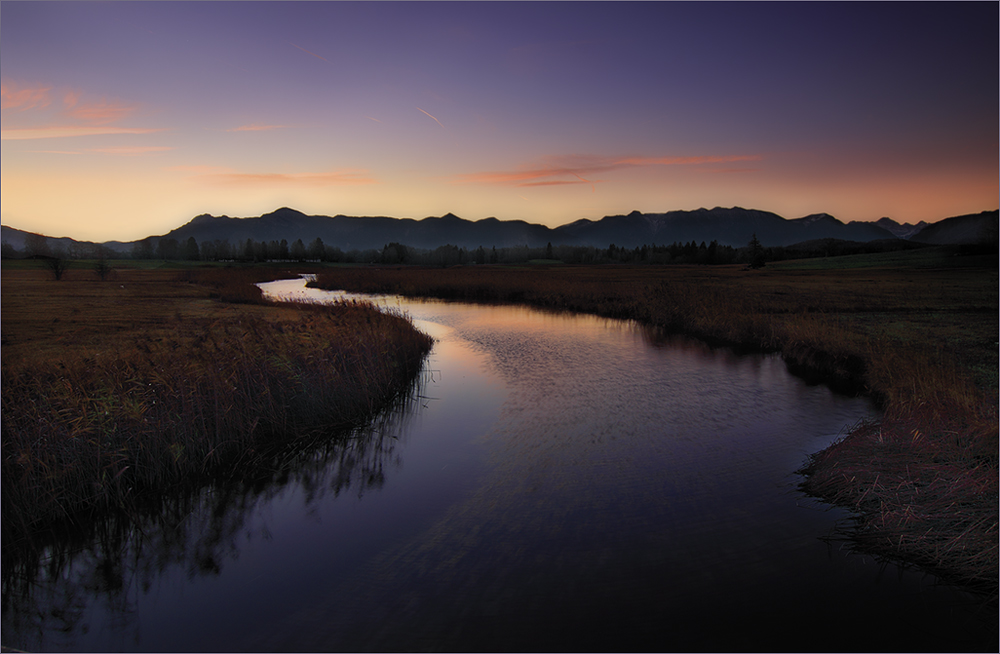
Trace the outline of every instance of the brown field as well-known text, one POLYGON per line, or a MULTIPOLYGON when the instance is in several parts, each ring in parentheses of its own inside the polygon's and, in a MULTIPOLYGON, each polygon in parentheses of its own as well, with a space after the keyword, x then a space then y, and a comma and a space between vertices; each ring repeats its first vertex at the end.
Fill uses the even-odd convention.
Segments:
POLYGON ((998 285, 996 258, 924 254, 883 263, 872 257, 860 266, 788 262, 752 272, 737 266, 557 266, 422 268, 341 268, 322 271, 316 285, 324 288, 472 301, 515 303, 629 319, 699 337, 711 343, 780 353, 794 371, 875 397, 885 412, 881 422, 856 426, 848 435, 809 461, 802 488, 808 493, 856 511, 857 522, 847 534, 859 550, 924 567, 946 580, 983 593, 996 602, 998 575, 997 393, 998 285))
POLYGON ((87 515, 109 509, 128 511, 150 495, 248 475, 269 466, 274 455, 294 441, 328 437, 367 420, 412 383, 432 342, 401 316, 388 315, 361 303, 328 307, 276 305, 263 302, 253 282, 282 276, 274 269, 145 270, 121 268, 108 281, 99 281, 91 270, 71 270, 58 282, 48 272, 23 265, 4 267, 2 282, 2 503, 4 552, 29 542, 46 525, 85 520, 87 515))

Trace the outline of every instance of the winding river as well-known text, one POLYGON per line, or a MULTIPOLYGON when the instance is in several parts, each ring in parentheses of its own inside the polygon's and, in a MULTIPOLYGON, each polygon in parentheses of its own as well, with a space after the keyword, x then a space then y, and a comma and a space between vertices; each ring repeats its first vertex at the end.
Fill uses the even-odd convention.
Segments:
MULTIPOLYGON (((847 514, 808 499, 798 491, 796 469, 858 420, 876 415, 866 399, 845 397, 790 375, 779 357, 738 354, 619 321, 519 308, 377 298, 404 311, 437 341, 415 394, 380 422, 341 446, 306 454, 293 473, 262 487, 210 491, 164 508, 164 515, 146 525, 125 528, 99 543, 78 544, 17 596, 4 591, 4 644, 28 650, 152 651, 545 650, 914 651, 996 649, 996 628, 978 618, 976 602, 925 575, 855 555, 830 535, 847 514)), ((301 279, 261 285, 272 296, 328 301, 342 294, 306 289, 301 279)))

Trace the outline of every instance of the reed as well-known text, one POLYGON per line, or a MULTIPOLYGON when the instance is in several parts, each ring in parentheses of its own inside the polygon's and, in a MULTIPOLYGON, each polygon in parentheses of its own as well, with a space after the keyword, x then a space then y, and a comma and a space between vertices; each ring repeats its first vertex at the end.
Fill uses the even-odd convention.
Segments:
MULTIPOLYGON (((0 390, 2 398, 2 502, 4 550, 17 546, 47 525, 82 519, 108 509, 128 510, 150 495, 245 475, 273 465, 273 456, 291 442, 331 433, 367 421, 413 381, 432 342, 405 318, 356 302, 326 306, 261 304, 244 308, 218 304, 207 297, 215 293, 242 303, 256 294, 238 289, 248 285, 245 272, 224 280, 212 273, 206 282, 195 277, 168 275, 151 284, 142 303, 154 328, 137 318, 137 327, 115 330, 113 338, 87 332, 109 327, 101 318, 122 306, 95 295, 87 299, 90 314, 72 312, 73 288, 46 288, 65 297, 38 296, 38 306, 59 307, 62 315, 77 318, 60 322, 62 346, 39 353, 23 330, 11 329, 11 349, 5 345, 0 390), (166 294, 174 301, 155 301, 166 294)), ((7 302, 30 301, 31 292, 5 288, 11 280, 4 274, 4 332, 18 323, 7 302)), ((128 323, 129 317, 107 318, 113 327, 128 323)), ((130 283, 140 283, 141 275, 132 275, 130 283)))
POLYGON ((997 268, 947 260, 930 265, 840 269, 797 269, 794 264, 750 272, 738 267, 591 267, 579 266, 330 269, 321 273, 314 284, 322 288, 482 302, 514 303, 628 319, 701 338, 709 343, 756 351, 779 352, 792 370, 848 391, 869 394, 883 407, 885 417, 877 423, 858 425, 833 446, 810 458, 804 469, 803 490, 830 503, 847 506, 860 516, 849 536, 859 550, 914 564, 996 599, 998 574, 997 531, 997 268))

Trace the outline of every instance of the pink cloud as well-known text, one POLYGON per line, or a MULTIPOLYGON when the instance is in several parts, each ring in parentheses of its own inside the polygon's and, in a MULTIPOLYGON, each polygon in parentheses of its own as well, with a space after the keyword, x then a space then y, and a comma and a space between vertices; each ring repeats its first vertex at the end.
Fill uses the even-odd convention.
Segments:
POLYGON ((53 87, 40 86, 26 87, 13 83, 0 83, 0 109, 6 110, 11 109, 22 111, 35 108, 44 108, 50 104, 49 93, 53 87))
POLYGON ((170 172, 176 172, 189 173, 195 175, 215 175, 226 174, 234 172, 232 168, 217 166, 197 165, 189 166, 182 165, 178 166, 170 166, 163 169, 170 172))
POLYGON ((200 175, 204 179, 212 183, 228 186, 245 186, 258 187, 262 186, 279 187, 313 187, 367 185, 377 183, 375 179, 369 176, 367 170, 342 170, 337 171, 314 173, 247 173, 223 172, 200 175))
POLYGON ((642 157, 638 156, 614 157, 595 155, 576 154, 545 157, 539 164, 522 166, 516 169, 507 171, 472 173, 455 176, 454 181, 460 183, 494 184, 520 186, 553 186, 573 184, 593 184, 602 180, 587 179, 592 175, 611 171, 642 167, 663 166, 701 166, 725 163, 760 160, 761 156, 753 155, 666 157, 642 157), (559 179, 574 176, 577 180, 559 179))
POLYGON ((287 128, 289 126, 283 125, 272 125, 253 124, 249 125, 245 125, 225 130, 229 132, 260 131, 264 131, 287 128))
POLYGON ((757 161, 762 157, 755 155, 747 156, 725 156, 667 157, 656 158, 640 157, 632 157, 621 159, 615 162, 616 165, 629 165, 638 166, 661 165, 698 165, 720 163, 727 163, 741 161, 757 161))
POLYGON ((116 122, 127 117, 136 111, 137 106, 104 100, 83 104, 78 104, 78 95, 73 98, 73 104, 68 105, 66 113, 70 116, 91 124, 104 125, 116 122))
POLYGON ((165 130, 157 128, 129 128, 106 126, 84 126, 62 125, 51 125, 46 127, 32 128, 21 128, 5 129, 0 132, 0 140, 29 140, 38 139, 120 134, 148 134, 165 130))
POLYGON ((81 91, 71 90, 64 94, 63 102, 66 108, 70 109, 76 106, 79 101, 81 95, 81 91))
POLYGON ((173 147, 159 146, 137 146, 135 147, 117 147, 92 149, 89 151, 105 154, 128 156, 132 156, 155 153, 173 150, 173 147))

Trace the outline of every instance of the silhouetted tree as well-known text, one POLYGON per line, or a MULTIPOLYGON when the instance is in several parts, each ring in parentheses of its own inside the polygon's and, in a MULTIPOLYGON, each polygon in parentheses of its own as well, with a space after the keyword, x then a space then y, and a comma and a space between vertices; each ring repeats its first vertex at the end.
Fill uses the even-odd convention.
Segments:
POLYGON ((179 244, 176 238, 160 238, 157 244, 157 257, 166 260, 173 260, 178 258, 179 250, 179 244))
POLYGON ((396 242, 392 242, 384 246, 381 256, 381 262, 389 264, 406 263, 410 258, 409 249, 404 245, 396 242))
POLYGON ((318 237, 309 244, 307 251, 308 258, 312 260, 324 260, 326 253, 325 247, 321 238, 318 237))
POLYGON ((186 260, 199 260, 200 256, 199 248, 196 239, 192 236, 186 240, 183 250, 183 258, 186 260))
POLYGON ((68 263, 64 256, 63 252, 56 250, 51 256, 45 257, 44 261, 46 266, 53 274, 56 281, 60 280, 68 267, 68 263))
POLYGON ((100 256, 95 263, 94 270, 101 281, 104 281, 112 273, 112 269, 104 256, 100 256))
POLYGON ((45 256, 49 256, 51 253, 47 238, 39 234, 29 233, 25 239, 25 251, 28 257, 45 256))
POLYGON ((147 238, 140 241, 135 242, 133 246, 131 255, 133 259, 153 259, 155 252, 151 239, 147 238))
POLYGON ((764 249, 754 233, 751 240, 748 245, 750 257, 750 268, 757 269, 764 267, 765 265, 764 249))

